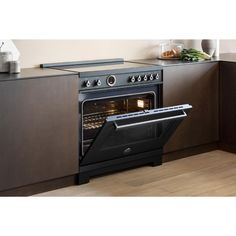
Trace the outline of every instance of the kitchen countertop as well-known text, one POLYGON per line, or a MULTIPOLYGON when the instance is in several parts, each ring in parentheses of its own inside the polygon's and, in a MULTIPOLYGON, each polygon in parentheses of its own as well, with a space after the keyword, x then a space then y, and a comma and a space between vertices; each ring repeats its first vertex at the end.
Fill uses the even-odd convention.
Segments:
MULTIPOLYGON (((23 69, 22 68, 21 73, 18 74, 0 73, 0 82, 4 81, 21 80, 28 79, 32 79, 46 77, 60 76, 67 75, 77 75, 77 72, 57 70, 45 68, 30 68, 28 69, 23 69)), ((210 60, 201 61, 197 62, 184 62, 180 60, 168 60, 152 59, 130 60, 130 61, 138 63, 144 63, 156 65, 162 67, 171 66, 195 64, 208 63, 220 61, 231 62, 236 62, 236 53, 224 53, 226 54, 222 54, 217 58, 213 58, 210 60)))
POLYGON ((210 60, 206 60, 195 62, 187 62, 179 60, 170 60, 152 59, 145 59, 135 60, 132 62, 140 63, 144 63, 156 65, 163 67, 170 66, 187 65, 199 64, 204 63, 208 63, 220 61, 232 62, 236 62, 236 53, 224 53, 226 54, 222 54, 219 56, 221 57, 213 58, 210 60))
POLYGON ((1 73, 0 74, 0 82, 5 81, 21 80, 28 79, 32 79, 46 77, 52 77, 56 76, 71 75, 76 74, 78 73, 65 71, 59 70, 55 70, 44 68, 30 68, 28 69, 23 69, 22 68, 21 73, 17 74, 1 73))
POLYGON ((156 65, 162 67, 176 66, 181 65, 199 64, 206 63, 215 62, 220 61, 216 58, 212 58, 211 60, 206 60, 195 62, 187 62, 179 60, 173 59, 175 60, 169 60, 163 59, 165 60, 157 59, 145 59, 135 60, 132 62, 141 63, 156 65))

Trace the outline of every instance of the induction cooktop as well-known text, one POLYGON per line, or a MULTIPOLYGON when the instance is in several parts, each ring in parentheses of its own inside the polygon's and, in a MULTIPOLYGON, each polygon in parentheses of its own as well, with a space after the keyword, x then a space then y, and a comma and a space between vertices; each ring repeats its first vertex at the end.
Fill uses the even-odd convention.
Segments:
POLYGON ((116 73, 126 73, 135 72, 146 71, 150 70, 157 69, 157 65, 150 65, 148 64, 129 61, 125 61, 125 60, 121 58, 118 58, 114 59, 94 60, 84 61, 62 62, 57 63, 53 63, 41 64, 40 67, 43 68, 48 68, 67 71, 72 72, 78 72, 79 76, 82 77, 97 75, 102 75, 116 73))

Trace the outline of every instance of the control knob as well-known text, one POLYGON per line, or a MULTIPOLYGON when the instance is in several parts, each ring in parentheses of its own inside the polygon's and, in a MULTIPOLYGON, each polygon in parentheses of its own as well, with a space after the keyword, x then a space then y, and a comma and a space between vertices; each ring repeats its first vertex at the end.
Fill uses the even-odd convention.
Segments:
POLYGON ((148 77, 147 79, 147 75, 144 75, 143 80, 146 81, 147 81, 148 77))
POLYGON ((153 80, 154 78, 153 79, 153 74, 151 74, 149 78, 149 80, 153 80))
POLYGON ((116 81, 116 76, 115 75, 111 75, 107 77, 107 84, 111 87, 115 85, 116 81))
POLYGON ((96 83, 97 86, 101 86, 102 83, 101 80, 97 80, 96 83))
POLYGON ((157 73, 155 77, 156 80, 160 79, 159 78, 159 74, 157 73))
POLYGON ((130 82, 134 83, 135 81, 135 76, 132 76, 130 80, 130 82))
POLYGON ((90 87, 91 86, 91 82, 88 80, 89 81, 85 81, 85 85, 86 87, 90 87))
POLYGON ((141 82, 142 79, 140 75, 139 75, 137 79, 138 82, 141 82))

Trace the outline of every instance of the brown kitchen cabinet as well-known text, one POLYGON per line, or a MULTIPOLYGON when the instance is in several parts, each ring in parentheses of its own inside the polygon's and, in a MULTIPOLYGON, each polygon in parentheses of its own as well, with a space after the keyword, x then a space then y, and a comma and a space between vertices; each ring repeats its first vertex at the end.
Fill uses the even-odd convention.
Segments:
POLYGON ((56 76, 40 78, 20 80, 12 80, 0 82, 0 191, 16 188, 45 181, 73 175, 78 173, 78 96, 77 90, 78 86, 77 76, 72 75, 66 76, 56 76))
POLYGON ((221 99, 220 108, 220 141, 221 139, 220 145, 221 149, 232 152, 236 153, 236 111, 235 107, 236 97, 236 62, 220 62, 220 95, 221 99))
POLYGON ((163 77, 164 81, 163 94, 163 107, 187 103, 191 104, 193 107, 189 113, 187 118, 185 119, 165 146, 164 153, 167 153, 199 146, 212 143, 216 143, 219 139, 219 71, 218 62, 211 62, 207 63, 202 63, 188 64, 165 67, 163 69, 163 77))

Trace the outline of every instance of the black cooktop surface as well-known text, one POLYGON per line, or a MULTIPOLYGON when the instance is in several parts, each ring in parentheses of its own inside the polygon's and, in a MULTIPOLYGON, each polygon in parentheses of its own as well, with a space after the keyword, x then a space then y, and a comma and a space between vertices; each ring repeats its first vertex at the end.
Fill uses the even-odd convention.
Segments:
POLYGON ((123 73, 135 72, 146 71, 150 70, 157 69, 157 65, 151 65, 129 61, 125 61, 122 59, 107 59, 105 60, 81 61, 75 62, 56 63, 46 64, 42 64, 41 67, 45 68, 49 68, 67 71, 70 72, 78 72, 78 73, 81 77, 84 76, 89 76, 101 74, 123 73))

